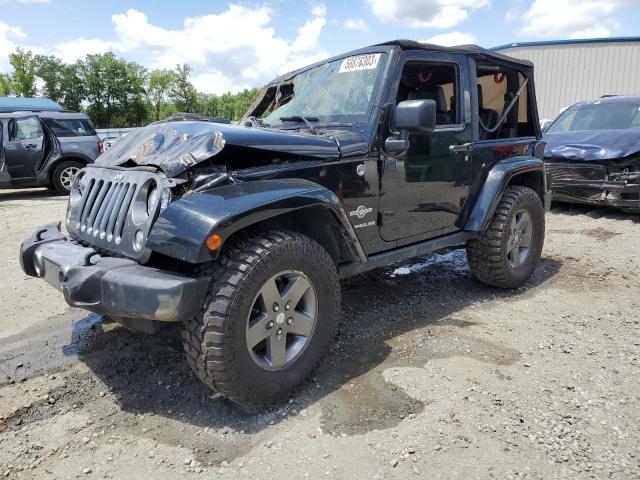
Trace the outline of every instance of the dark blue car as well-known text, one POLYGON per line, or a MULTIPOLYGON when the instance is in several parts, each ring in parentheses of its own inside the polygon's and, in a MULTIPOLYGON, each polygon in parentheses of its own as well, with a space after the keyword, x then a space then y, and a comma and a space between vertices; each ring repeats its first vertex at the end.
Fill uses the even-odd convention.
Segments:
POLYGON ((552 187, 554 200, 575 203, 581 203, 616 207, 627 211, 640 212, 640 96, 607 96, 596 100, 580 102, 568 108, 545 130, 543 138, 546 142, 545 161, 553 179, 552 187))
POLYGON ((84 113, 62 111, 60 105, 47 99, 8 97, 0 98, 0 188, 24 188, 44 186, 52 188, 63 194, 68 194, 76 174, 80 169, 93 162, 103 151, 103 143, 97 135, 89 117, 84 113))

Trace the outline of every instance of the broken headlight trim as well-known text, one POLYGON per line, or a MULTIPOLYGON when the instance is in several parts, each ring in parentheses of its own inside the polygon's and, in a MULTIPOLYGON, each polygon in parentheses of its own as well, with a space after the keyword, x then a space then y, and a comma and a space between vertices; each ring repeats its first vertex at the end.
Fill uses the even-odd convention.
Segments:
POLYGON ((75 181, 77 182, 78 188, 80 194, 81 196, 86 187, 87 180, 87 176, 83 174, 77 174, 76 177, 75 181))
POLYGON ((159 204, 159 213, 165 210, 169 204, 171 199, 171 190, 169 187, 161 188, 155 187, 148 196, 147 201, 147 212, 151 213, 151 212, 155 211, 155 207, 159 204))

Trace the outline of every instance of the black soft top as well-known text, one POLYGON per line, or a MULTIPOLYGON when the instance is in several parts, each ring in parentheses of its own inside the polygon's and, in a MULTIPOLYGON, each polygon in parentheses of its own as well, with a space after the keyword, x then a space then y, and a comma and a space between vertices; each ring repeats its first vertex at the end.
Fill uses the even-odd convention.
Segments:
POLYGON ((501 54, 495 51, 485 49, 476 45, 443 46, 434 44, 421 43, 413 40, 393 40, 374 45, 375 46, 395 46, 405 50, 420 50, 437 51, 470 55, 479 58, 493 59, 502 63, 508 63, 528 68, 533 68, 533 63, 527 60, 519 59, 501 54))
POLYGON ((387 51, 399 48, 403 50, 420 50, 435 51, 464 54, 473 56, 477 59, 484 59, 504 64, 508 64, 526 72, 528 76, 532 75, 533 63, 527 60, 518 59, 490 50, 485 49, 476 45, 445 46, 423 43, 411 40, 393 40, 346 52, 338 55, 295 70, 284 74, 269 82, 269 86, 275 85, 287 80, 300 73, 313 67, 339 59, 361 54, 371 53, 382 48, 387 51))

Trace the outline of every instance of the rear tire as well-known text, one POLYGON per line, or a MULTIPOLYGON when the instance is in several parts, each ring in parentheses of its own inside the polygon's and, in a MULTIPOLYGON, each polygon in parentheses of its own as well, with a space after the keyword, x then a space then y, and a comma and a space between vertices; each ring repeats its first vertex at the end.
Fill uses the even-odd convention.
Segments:
POLYGON ((64 161, 56 166, 53 171, 51 178, 53 188, 63 195, 69 195, 73 182, 73 180, 80 169, 84 168, 84 164, 80 162, 72 160, 64 161))
POLYGON ((544 208, 538 194, 530 188, 515 185, 508 187, 501 199, 488 228, 480 234, 478 238, 467 242, 467 255, 471 271, 476 278, 485 284, 501 288, 516 288, 524 284, 531 276, 540 258, 544 241, 545 223, 544 208))
POLYGON ((202 314, 183 323, 183 345, 190 365, 200 380, 226 398, 245 407, 263 407, 278 404, 288 399, 294 389, 307 379, 320 362, 334 336, 340 309, 340 288, 336 266, 326 250, 313 240, 301 234, 282 231, 272 231, 235 240, 221 252, 221 258, 205 272, 213 279, 202 314))

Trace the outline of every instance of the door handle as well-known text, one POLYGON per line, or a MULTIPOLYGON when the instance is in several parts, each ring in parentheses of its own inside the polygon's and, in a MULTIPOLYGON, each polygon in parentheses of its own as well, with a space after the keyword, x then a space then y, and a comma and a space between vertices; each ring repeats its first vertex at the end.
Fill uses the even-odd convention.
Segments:
POLYGON ((25 147, 27 149, 32 149, 37 147, 37 144, 36 144, 30 143, 32 144, 26 144, 25 147))
POLYGON ((467 152, 471 150, 472 148, 472 143, 464 143, 466 144, 456 145, 450 145, 449 148, 450 153, 456 153, 467 152))

